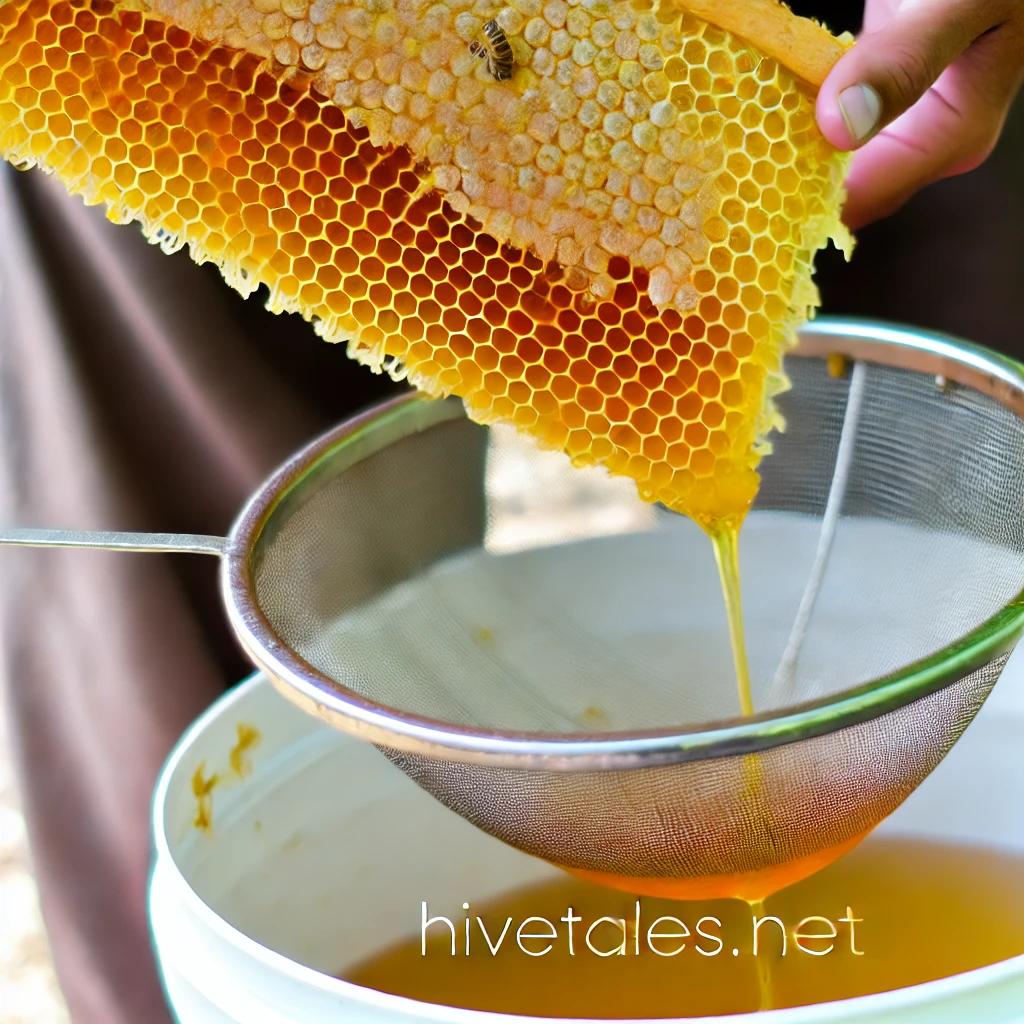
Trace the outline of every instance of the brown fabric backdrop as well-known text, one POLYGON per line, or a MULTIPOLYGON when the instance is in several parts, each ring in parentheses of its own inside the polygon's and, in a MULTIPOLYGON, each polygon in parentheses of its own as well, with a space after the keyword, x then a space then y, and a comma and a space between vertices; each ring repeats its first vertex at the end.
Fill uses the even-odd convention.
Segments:
MULTIPOLYGON (((297 446, 395 386, 348 361, 342 349, 322 343, 301 320, 271 317, 254 301, 245 303, 183 253, 167 258, 132 228, 117 228, 40 174, 20 174, 0 164, 0 522, 17 525, 223 533, 259 482, 297 446)), ((0 667, 15 740, 15 758, 44 912, 60 978, 76 1024, 145 1024, 167 1020, 149 949, 144 900, 149 860, 148 807, 157 772, 177 736, 223 689, 248 671, 223 621, 212 558, 5 549, 0 552, 0 667)))

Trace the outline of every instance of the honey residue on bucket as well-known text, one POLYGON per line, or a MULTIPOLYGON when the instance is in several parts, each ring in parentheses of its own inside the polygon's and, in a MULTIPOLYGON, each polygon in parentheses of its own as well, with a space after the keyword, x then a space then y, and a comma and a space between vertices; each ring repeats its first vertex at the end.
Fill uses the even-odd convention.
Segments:
POLYGON ((196 812, 193 822, 194 827, 208 833, 212 827, 213 799, 212 795, 214 788, 221 782, 221 777, 216 771, 206 776, 206 764, 204 760, 197 768, 192 777, 191 783, 193 795, 196 801, 196 812))
POLYGON ((252 768, 248 755, 250 750, 259 745, 262 739, 260 731, 255 727, 247 723, 238 722, 236 728, 237 740, 229 754, 229 762, 232 772, 239 778, 243 778, 251 772, 252 768))
POLYGON ((236 726, 236 740, 228 752, 225 767, 221 770, 208 773, 206 760, 201 762, 193 774, 191 781, 192 792, 196 802, 196 812, 192 823, 197 830, 211 833, 213 826, 213 799, 215 790, 242 780, 251 774, 252 766, 248 753, 262 741, 260 730, 248 723, 238 722, 236 726))

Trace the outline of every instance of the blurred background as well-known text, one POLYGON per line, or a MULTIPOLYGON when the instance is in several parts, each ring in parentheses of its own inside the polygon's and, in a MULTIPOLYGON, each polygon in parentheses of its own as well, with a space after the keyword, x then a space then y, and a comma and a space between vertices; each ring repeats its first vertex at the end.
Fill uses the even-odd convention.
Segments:
MULTIPOLYGON (((862 230, 850 265, 834 249, 819 255, 817 279, 823 296, 823 312, 893 320, 952 333, 1020 358, 1024 356, 1020 326, 1024 321, 1024 109, 1018 101, 996 152, 985 165, 968 175, 938 183, 921 193, 894 217, 862 230)), ((30 865, 25 825, 14 784, 9 720, 0 705, 0 1024, 62 1024, 69 1019, 53 976, 30 865)), ((263 310, 261 293, 242 301, 224 286, 215 267, 195 267, 184 252, 167 258, 167 273, 194 284, 197 292, 221 291, 238 335, 257 339, 265 369, 301 390, 312 413, 309 423, 327 425, 398 387, 349 362, 341 347, 324 345, 297 317, 273 317, 263 310)), ((222 619, 211 560, 179 559, 174 568, 225 687, 244 677, 248 670, 222 619)), ((800 13, 823 17, 834 31, 858 30, 862 6, 859 0, 833 0, 825 11, 820 1, 800 0, 792 5, 800 13)), ((14 189, 30 223, 34 221, 41 237, 57 237, 55 225, 46 225, 45 189, 35 186, 36 172, 28 172, 14 189)), ((75 257, 55 243, 49 273, 63 280, 61 261, 75 257)), ((191 529, 165 507, 157 529, 191 529)), ((102 231, 124 232, 136 230, 104 225, 102 231)), ((282 455, 295 444, 282 438, 282 455)))

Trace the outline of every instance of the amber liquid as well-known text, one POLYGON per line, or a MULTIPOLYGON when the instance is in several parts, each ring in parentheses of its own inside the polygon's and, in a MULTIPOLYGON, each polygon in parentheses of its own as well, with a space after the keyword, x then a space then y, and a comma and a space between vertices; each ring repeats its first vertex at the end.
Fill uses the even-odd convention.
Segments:
MULTIPOLYGON (((768 849, 764 867, 744 872, 696 877, 630 876, 572 868, 568 869, 586 880, 630 893, 679 900, 693 900, 732 897, 753 905, 770 894, 802 880, 832 863, 855 847, 870 829, 818 850, 804 856, 776 863, 777 857, 768 849)), ((746 717, 755 712, 745 647, 738 555, 739 521, 733 519, 717 524, 703 524, 715 552, 728 622, 734 662, 739 710, 746 717)), ((745 806, 745 820, 763 822, 764 843, 770 843, 772 803, 766 798, 761 754, 749 754, 742 758, 742 790, 739 795, 745 806)), ((764 992, 767 1006, 770 986, 765 977, 764 992)))
MULTIPOLYGON (((727 616, 741 715, 751 716, 754 712, 745 642, 738 554, 739 526, 731 525, 708 531, 716 559, 727 616)), ((758 1009, 766 1010, 775 1007, 774 985, 771 968, 765 958, 759 956, 756 960, 758 991, 758 1009)), ((749 794, 756 805, 762 782, 760 766, 756 756, 745 759, 744 770, 749 794)), ((766 913, 764 900, 747 900, 752 917, 762 918, 766 913)))
POLYGON ((738 545, 740 528, 738 524, 730 523, 708 529, 708 535, 711 540, 718 568, 728 621, 740 709, 743 716, 753 715, 754 711, 745 643, 738 556, 738 545))
MULTIPOLYGON (((464 955, 464 918, 453 918, 458 938, 457 955, 452 956, 448 928, 430 930, 424 956, 418 935, 345 972, 342 977, 361 985, 432 1003, 511 1014, 596 1018, 693 1017, 754 1011, 763 1006, 763 978, 770 970, 772 1006, 789 1007, 871 994, 934 980, 1024 954, 1024 859, 984 849, 921 842, 873 839, 818 874, 766 900, 764 914, 778 918, 787 928, 787 949, 783 957, 780 926, 767 920, 758 928, 759 955, 753 956, 751 911, 736 899, 688 903, 642 898, 639 955, 635 931, 635 899, 574 879, 561 880, 471 908, 470 955, 464 955), (625 954, 599 957, 585 947, 586 928, 604 915, 625 921, 625 954), (516 929, 531 916, 548 918, 559 931, 549 954, 526 956, 515 943, 516 929), (686 942, 679 954, 662 958, 645 944, 648 927, 663 915, 679 918, 691 932, 689 938, 660 941, 663 952, 686 942), (815 956, 798 948, 792 932, 811 915, 829 919, 805 924, 803 934, 837 932, 834 939, 803 939, 803 947, 827 954, 815 956), (494 945, 508 917, 513 921, 496 956, 491 954, 475 918, 481 918, 494 945), (559 921, 570 907, 583 921, 574 926, 574 956, 568 955, 567 926, 559 921), (701 955, 718 948, 718 940, 699 936, 696 927, 701 918, 718 918, 721 927, 705 922, 702 929, 722 941, 720 953, 701 955)), ((593 946, 606 950, 622 944, 620 927, 605 922, 592 935, 593 946)), ((545 942, 523 940, 527 948, 542 949, 545 942)), ((410 919, 418 917, 419 907, 410 907, 410 919)))

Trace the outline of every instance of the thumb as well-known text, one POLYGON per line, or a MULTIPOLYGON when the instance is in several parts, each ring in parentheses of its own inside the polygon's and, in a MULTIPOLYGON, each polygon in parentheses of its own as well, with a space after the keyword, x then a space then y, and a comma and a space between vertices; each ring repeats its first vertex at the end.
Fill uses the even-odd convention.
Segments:
POLYGON ((865 34, 836 64, 821 87, 817 101, 817 119, 822 132, 833 145, 842 150, 855 149, 912 106, 930 88, 942 71, 970 46, 973 41, 1002 19, 1004 1, 965 3, 961 0, 910 0, 880 29, 865 34))

